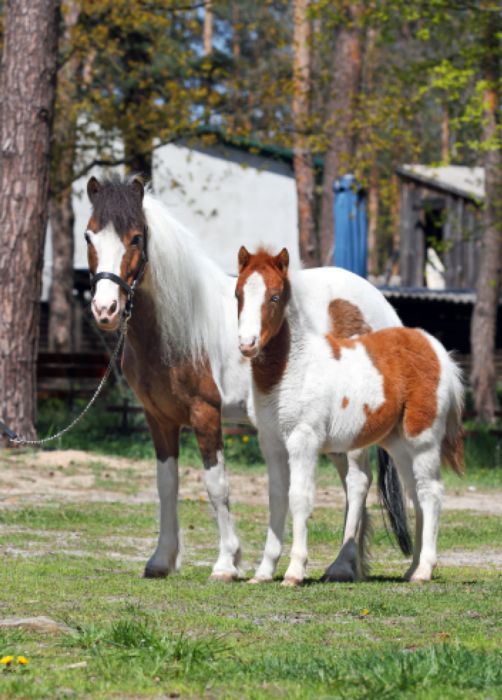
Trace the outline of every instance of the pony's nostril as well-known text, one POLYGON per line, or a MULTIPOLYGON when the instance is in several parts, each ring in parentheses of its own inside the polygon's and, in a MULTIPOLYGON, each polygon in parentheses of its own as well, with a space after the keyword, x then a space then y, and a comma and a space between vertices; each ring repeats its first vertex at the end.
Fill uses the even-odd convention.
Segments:
POLYGON ((117 309, 117 302, 115 299, 109 308, 109 314, 114 314, 117 309))

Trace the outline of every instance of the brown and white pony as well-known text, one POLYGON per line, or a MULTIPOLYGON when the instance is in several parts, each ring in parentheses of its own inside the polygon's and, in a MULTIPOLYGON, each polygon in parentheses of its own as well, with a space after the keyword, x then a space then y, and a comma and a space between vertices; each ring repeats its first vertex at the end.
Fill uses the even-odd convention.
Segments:
MULTIPOLYGON (((239 273, 237 288, 240 350, 252 363, 254 406, 261 444, 266 454, 279 450, 287 451, 289 467, 289 505, 293 520, 293 539, 290 563, 284 578, 284 585, 296 585, 304 579, 307 559, 307 521, 313 509, 315 488, 315 467, 319 453, 341 453, 378 444, 391 454, 413 501, 416 515, 416 535, 413 562, 405 577, 414 581, 429 580, 436 562, 436 547, 442 491, 440 462, 448 462, 459 474, 463 469, 462 415, 463 393, 459 369, 439 342, 420 329, 388 328, 349 339, 338 337, 334 332, 323 334, 314 331, 303 315, 303 285, 288 275, 289 256, 285 248, 276 257, 263 250, 252 256, 243 246, 239 253, 239 273)), ((275 534, 278 540, 273 557, 265 558, 255 576, 256 581, 271 580, 280 552, 285 513, 283 509, 278 515, 275 534)))
MULTIPOLYGON (((160 504, 160 530, 157 548, 145 567, 146 577, 165 576, 176 568, 179 556, 177 507, 179 436, 181 426, 192 426, 203 460, 205 484, 216 515, 220 538, 219 554, 211 576, 227 581, 237 576, 241 550, 229 510, 229 491, 223 456, 221 418, 241 419, 252 416, 250 363, 239 353, 234 279, 223 273, 202 251, 194 237, 170 215, 164 205, 146 192, 140 179, 98 181, 92 177, 87 185, 93 211, 86 232, 89 266, 93 281, 92 313, 101 330, 117 330, 131 287, 135 287, 132 312, 122 362, 125 377, 143 406, 157 454, 157 481, 160 504)), ((400 325, 400 320, 381 294, 364 280, 343 270, 325 268, 302 271, 298 276, 306 288, 304 316, 316 331, 324 333, 336 326, 340 335, 350 336, 364 328, 400 325)), ((335 462, 348 492, 347 528, 356 536, 353 514, 365 506, 359 502, 370 476, 364 454, 360 451, 348 456, 338 455, 335 462), (361 473, 366 474, 360 487, 361 473)), ((330 569, 331 578, 355 578, 361 572, 362 546, 349 559, 344 549, 330 569)), ((269 464, 273 462, 280 481, 287 476, 287 460, 284 452, 265 455, 269 464)), ((270 489, 271 510, 276 513, 275 497, 278 492, 272 477, 270 489)), ((362 527, 358 537, 362 544, 364 532, 362 527)))

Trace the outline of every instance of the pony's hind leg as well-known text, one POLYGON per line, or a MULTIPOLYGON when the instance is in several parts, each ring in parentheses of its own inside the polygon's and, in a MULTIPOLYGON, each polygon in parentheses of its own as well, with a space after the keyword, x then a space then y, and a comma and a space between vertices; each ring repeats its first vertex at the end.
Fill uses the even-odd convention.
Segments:
POLYGON ((415 491, 413 498, 415 507, 417 540, 415 546, 415 555, 412 565, 405 576, 408 580, 417 582, 430 580, 434 569, 437 563, 437 540, 443 492, 444 489, 440 475, 440 452, 435 446, 429 449, 421 451, 413 457, 413 472, 415 491))
POLYGON ((372 479, 368 450, 352 451, 349 455, 341 454, 331 456, 341 478, 347 499, 343 540, 341 549, 335 561, 326 569, 322 580, 331 582, 336 581, 343 582, 359 580, 367 574, 367 541, 370 528, 370 519, 366 509, 366 500, 372 479))
POLYGON ((290 562, 284 578, 283 585, 292 586, 300 584, 305 576, 308 556, 307 543, 307 523, 314 505, 315 487, 315 470, 319 447, 319 441, 313 429, 307 425, 300 425, 292 432, 287 441, 287 447, 289 458, 290 475, 289 504, 292 516, 293 534, 290 562))
POLYGON ((195 402, 192 408, 191 415, 191 424, 196 436, 204 465, 204 479, 209 498, 215 513, 220 537, 218 558, 212 569, 211 579, 228 582, 237 578, 239 574, 238 567, 240 563, 241 553, 240 545, 230 512, 229 503, 229 486, 224 461, 221 425, 221 416, 219 410, 209 404, 195 402))
POLYGON ((260 583, 272 580, 282 549, 285 522, 288 509, 288 494, 289 476, 288 455, 285 447, 273 434, 268 435, 266 430, 259 429, 259 437, 261 450, 267 464, 268 472, 269 504, 269 522, 265 547, 262 559, 250 583, 260 583))
POLYGON ((143 575, 148 578, 164 577, 176 570, 179 563, 179 532, 177 512, 178 480, 179 427, 171 424, 157 422, 148 412, 146 416, 149 425, 157 455, 157 484, 160 507, 160 524, 157 548, 147 563, 143 575))

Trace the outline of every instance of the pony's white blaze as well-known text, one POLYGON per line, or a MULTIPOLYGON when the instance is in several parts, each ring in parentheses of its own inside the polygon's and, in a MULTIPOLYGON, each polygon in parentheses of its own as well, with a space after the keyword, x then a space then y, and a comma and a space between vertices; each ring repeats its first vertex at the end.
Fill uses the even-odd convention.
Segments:
POLYGON ((261 311, 265 298, 266 286, 261 274, 255 272, 250 275, 243 288, 243 304, 239 319, 239 343, 242 348, 252 348, 259 340, 261 333, 261 326, 262 320, 261 311))
MULTIPOLYGON (((120 238, 111 224, 108 224, 105 228, 98 232, 86 231, 96 251, 97 261, 97 266, 96 273, 103 272, 110 272, 120 276, 120 271, 122 259, 126 249, 120 238)), ((97 282, 96 288, 93 300, 93 308, 98 314, 102 310, 109 310, 116 301, 117 313, 120 309, 120 287, 115 283, 110 280, 102 279, 97 282)))

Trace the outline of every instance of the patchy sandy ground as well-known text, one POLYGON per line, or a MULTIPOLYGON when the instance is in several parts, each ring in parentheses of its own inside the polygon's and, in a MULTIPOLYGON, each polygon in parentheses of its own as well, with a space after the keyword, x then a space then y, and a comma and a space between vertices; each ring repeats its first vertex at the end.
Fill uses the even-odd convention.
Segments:
MULTIPOLYGON (((88 501, 119 501, 131 503, 156 502, 155 467, 152 460, 134 460, 126 458, 102 456, 75 450, 42 452, 0 452, 0 502, 9 503, 49 500, 88 501)), ((502 516, 502 494, 493 490, 488 493, 478 492, 446 492, 443 507, 447 510, 470 510, 502 516)), ((267 505, 267 479, 265 474, 230 473, 232 501, 256 505, 267 505)), ((184 499, 206 499, 202 469, 180 466, 180 497, 184 499)), ((316 501, 317 505, 329 505, 342 508, 345 501, 343 491, 340 486, 325 483, 327 479, 323 478, 323 482, 317 493, 316 501)), ((370 503, 376 503, 375 489, 371 488, 370 503)))

